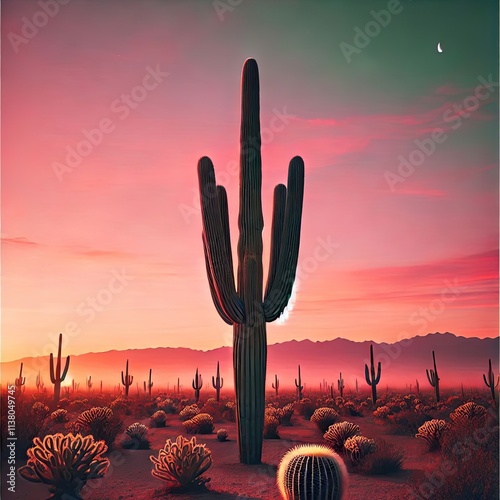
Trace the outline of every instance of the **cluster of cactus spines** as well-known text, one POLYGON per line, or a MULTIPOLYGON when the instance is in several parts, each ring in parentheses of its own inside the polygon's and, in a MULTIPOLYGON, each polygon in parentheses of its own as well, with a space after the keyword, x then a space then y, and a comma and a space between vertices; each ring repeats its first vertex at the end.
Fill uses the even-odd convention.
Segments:
POLYGON ((352 463, 357 464, 361 462, 364 457, 371 453, 375 452, 376 448, 375 440, 359 435, 355 435, 345 440, 344 447, 345 451, 349 453, 352 463))
POLYGON ((253 59, 246 59, 242 75, 242 110, 240 144, 240 197, 237 288, 234 283, 226 190, 221 186, 217 186, 212 161, 207 157, 200 158, 198 168, 203 227, 202 237, 210 291, 217 311, 226 323, 233 325, 233 362, 234 368, 240 462, 252 464, 261 462, 264 419, 267 351, 266 323, 276 320, 285 309, 292 291, 298 258, 304 182, 304 165, 301 157, 294 157, 289 164, 288 188, 281 184, 275 187, 271 237, 270 267, 264 295, 263 290, 262 240, 263 220, 261 193, 262 181, 259 103, 259 76, 257 62, 253 59))
POLYGON ((348 476, 346 467, 341 457, 328 447, 316 444, 298 445, 288 451, 283 457, 280 463, 277 474, 277 484, 281 495, 284 500, 311 500, 315 499, 330 500, 343 500, 347 498, 348 492, 348 476))
POLYGON ((370 345, 370 370, 365 363, 365 376, 367 384, 372 387, 372 403, 375 407, 377 398, 377 394, 376 385, 380 382, 381 370, 381 361, 378 362, 378 369, 376 374, 374 362, 373 349, 373 345, 370 345))
POLYGON ((22 376, 23 368, 23 363, 20 364, 19 378, 18 376, 15 380, 16 391, 20 393, 22 389, 25 384, 26 380, 26 378, 22 376))
POLYGON ((89 376, 87 380, 86 378, 86 384, 89 391, 90 391, 93 385, 93 383, 91 379, 91 376, 89 376))
POLYGON ((148 431, 148 428, 144 425, 140 423, 136 422, 128 426, 125 432, 130 438, 135 439, 141 440, 144 439, 148 431))
POLYGON ((482 419, 486 417, 487 411, 485 407, 476 403, 472 402, 468 402, 458 407, 452 412, 450 414, 450 419, 455 423, 466 423, 473 419, 482 419))
POLYGON ((342 374, 340 371, 340 377, 337 382, 338 386, 338 389, 340 393, 340 397, 344 397, 343 396, 345 385, 343 377, 342 379, 342 374))
POLYGON ((439 402, 440 400, 439 383, 440 379, 438 375, 435 357, 435 353, 436 352, 432 351, 434 370, 430 370, 426 369, 426 372, 428 380, 431 386, 434 387, 435 391, 436 401, 439 402))
POLYGON ((44 384, 43 379, 39 371, 36 377, 36 387, 38 392, 39 392, 43 391, 44 387, 44 384))
POLYGON ((212 463, 211 451, 207 448, 205 444, 197 444, 195 436, 190 440, 179 435, 174 443, 168 438, 163 448, 159 450, 158 457, 150 456, 150 460, 154 465, 152 472, 153 477, 177 484, 182 487, 187 487, 193 485, 202 485, 208 480, 201 478, 202 474, 208 470, 212 463))
POLYGON ((155 427, 165 427, 167 419, 167 415, 165 411, 161 410, 159 410, 152 414, 150 418, 152 422, 157 426, 155 427))
POLYGON ((192 387, 194 390, 195 398, 196 402, 198 402, 200 397, 200 390, 201 390, 203 386, 203 382, 201 374, 198 373, 198 367, 196 370, 195 376, 192 382, 192 387))
POLYGON ((152 370, 150 367, 149 374, 149 375, 147 383, 145 381, 144 384, 144 389, 145 393, 147 388, 148 395, 151 396, 153 384, 154 384, 152 380, 152 370))
POLYGON ((418 428, 418 433, 414 436, 417 438, 424 439, 427 443, 430 451, 436 450, 440 448, 440 444, 441 438, 446 428, 446 421, 439 419, 433 419, 429 421, 426 421, 423 425, 418 428))
POLYGON ((301 374, 300 363, 298 366, 298 380, 296 377, 295 381, 295 385, 297 389, 297 399, 298 401, 302 400, 303 397, 302 392, 304 388, 303 384, 302 386, 301 374))
POLYGON ((121 381, 123 385, 125 388, 125 396, 128 397, 129 393, 129 388, 132 384, 133 380, 133 376, 129 374, 129 361, 127 358, 126 365, 125 375, 123 371, 121 373, 121 381))
POLYGON ((51 499, 62 499, 66 498, 81 499, 80 492, 88 480, 102 478, 106 473, 110 464, 109 459, 103 456, 108 449, 104 441, 95 442, 94 437, 69 434, 65 435, 59 433, 54 435, 47 435, 42 439, 35 437, 33 441, 34 446, 27 451, 28 459, 27 465, 20 467, 18 471, 19 475, 30 482, 49 484, 49 490, 52 494, 51 499))
POLYGON ((226 429, 222 428, 217 430, 216 436, 218 440, 218 441, 222 442, 227 441, 228 436, 228 432, 226 429))
POLYGON ((488 375, 483 374, 483 379, 486 386, 490 389, 492 398, 495 403, 498 404, 497 401, 495 389, 497 388, 500 382, 500 376, 497 376, 497 380, 495 385, 495 376, 492 367, 491 359, 489 359, 489 364, 488 375))
POLYGON ((66 362, 64 368, 61 373, 61 360, 62 338, 62 333, 59 336, 58 348, 58 352, 56 365, 54 368, 54 360, 53 355, 54 354, 50 353, 50 375, 51 383, 54 384, 54 403, 57 404, 60 398, 61 382, 64 381, 68 371, 70 362, 70 356, 67 357, 66 362))
POLYGON ((328 443, 336 452, 340 452, 344 450, 344 444, 347 439, 354 436, 359 434, 360 430, 359 426, 350 422, 345 421, 343 422, 335 423, 329 426, 327 431, 324 433, 323 437, 328 443))
POLYGON ((223 378, 220 377, 219 362, 217 362, 217 368, 216 377, 212 376, 212 384, 214 388, 215 390, 216 388, 216 401, 219 402, 220 400, 220 390, 223 386, 223 378))
POLYGON ((276 382, 272 383, 272 387, 275 391, 275 396, 278 397, 279 393, 279 379, 276 373, 275 375, 275 381, 276 382))
POLYGON ((190 419, 183 422, 182 424, 187 433, 194 434, 211 434, 214 429, 213 417, 207 413, 199 413, 190 419))

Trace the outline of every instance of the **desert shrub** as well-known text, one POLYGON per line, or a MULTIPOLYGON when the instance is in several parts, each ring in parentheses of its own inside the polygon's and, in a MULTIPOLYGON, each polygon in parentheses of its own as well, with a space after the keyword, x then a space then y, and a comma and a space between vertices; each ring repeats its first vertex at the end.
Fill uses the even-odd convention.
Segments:
POLYGON ((50 417, 53 422, 59 423, 63 423, 68 421, 69 419, 67 410, 63 409, 60 409, 53 411, 50 417))
POLYGON ((130 406, 131 404, 130 400, 127 399, 122 397, 117 397, 116 399, 111 402, 109 406, 115 413, 118 412, 122 412, 126 415, 131 415, 131 410, 130 406))
POLYGON ((264 422, 263 439, 279 439, 278 427, 280 426, 279 420, 275 415, 269 414, 265 414, 264 422))
POLYGON ((419 426, 418 432, 414 437, 425 440, 429 446, 430 451, 438 450, 440 446, 441 439, 446 427, 446 421, 437 419, 433 419, 426 422, 420 427, 419 426))
POLYGON ((316 409, 309 420, 312 422, 314 422, 322 433, 326 432, 330 426, 337 422, 338 418, 338 414, 335 410, 331 408, 324 407, 316 409))
POLYGON ((150 418, 151 426, 154 427, 160 428, 161 427, 166 427, 167 415, 163 410, 157 410, 150 418))
POLYGON ((347 401, 343 406, 341 410, 342 414, 349 416, 363 416, 363 414, 360 408, 356 406, 356 404, 350 401, 347 401))
POLYGON ((369 454, 375 452, 375 441, 364 436, 356 435, 347 439, 344 444, 344 449, 353 464, 358 464, 369 454))
POLYGON ((427 421, 431 420, 432 418, 430 414, 423 412, 405 410, 393 415, 389 415, 388 421, 393 427, 393 431, 398 434, 411 435, 415 435, 420 427, 427 421))
POLYGON ((344 421, 345 422, 336 423, 330 426, 324 434, 324 438, 328 443, 336 452, 340 452, 344 450, 344 444, 347 439, 354 436, 359 434, 360 430, 359 426, 354 424, 350 422, 344 421))
POLYGON ((34 438, 34 447, 28 450, 28 461, 26 465, 18 469, 19 475, 30 482, 49 484, 49 491, 54 494, 50 498, 59 499, 66 498, 81 499, 80 492, 88 480, 100 478, 104 476, 109 466, 109 460, 102 455, 107 451, 107 447, 103 441, 96 442, 92 436, 83 437, 79 435, 75 436, 71 434, 65 435, 59 433, 54 435, 47 435, 44 439, 34 438))
POLYGON ((278 410, 278 418, 280 422, 280 425, 287 426, 292 426, 291 419, 294 413, 295 407, 293 403, 289 403, 278 410))
POLYGON ((184 421, 182 424, 186 431, 191 434, 209 434, 213 433, 214 428, 214 424, 213 419, 210 414, 203 413, 199 413, 189 420, 184 421))
POLYGON ((122 446, 127 449, 150 449, 150 443, 146 436, 147 436, 148 428, 144 425, 137 422, 127 427, 124 437, 122 441, 122 446))
POLYGON ((479 424, 485 421, 487 411, 485 407, 477 404, 473 402, 468 402, 458 407, 450 414, 450 418, 453 423, 469 422, 472 420, 476 420, 479 424))
POLYGON ((204 444, 197 444, 194 436, 190 441, 182 436, 178 436, 175 442, 167 440, 164 447, 159 450, 158 457, 150 456, 150 460, 154 465, 152 472, 153 477, 166 481, 173 486, 179 486, 185 488, 192 486, 200 486, 209 481, 209 479, 203 478, 202 474, 209 469, 212 463, 211 452, 204 444))
POLYGON ((178 411, 177 410, 176 406, 172 399, 168 398, 164 400, 160 401, 156 404, 158 409, 163 411, 168 414, 174 414, 178 411))
POLYGON ((370 475, 379 475, 395 473, 401 470, 404 458, 404 453, 403 449, 382 439, 377 439, 375 442, 375 450, 372 452, 367 454, 360 463, 356 471, 370 475))
POLYGON ((184 421, 192 419, 192 418, 200 413, 200 410, 197 405, 193 404, 194 405, 189 405, 185 407, 180 411, 179 416, 181 421, 184 421))
POLYGON ((84 435, 92 435, 96 441, 104 440, 109 449, 111 448, 118 434, 122 431, 123 423, 119 416, 115 415, 111 409, 107 407, 95 407, 81 413, 76 422, 78 430, 84 435))
POLYGON ((207 413, 212 416, 213 420, 217 422, 223 422, 223 414, 225 409, 225 405, 223 403, 217 402, 215 398, 208 398, 203 407, 201 408, 200 413, 207 413))
POLYGON ((32 408, 31 412, 33 416, 33 418, 38 419, 43 421, 49 414, 50 410, 48 406, 41 402, 36 402, 32 405, 32 408))
POLYGON ((226 420, 230 422, 235 422, 236 420, 236 407, 234 402, 230 401, 229 401, 225 403, 222 416, 226 420))
POLYGON ((297 410, 298 414, 302 416, 306 419, 309 420, 313 414, 316 409, 316 405, 308 398, 303 398, 297 405, 297 410))
POLYGON ((222 442, 227 440, 228 436, 228 433, 226 429, 222 429, 222 428, 218 430, 216 434, 218 440, 222 442))
POLYGON ((389 406, 385 405, 378 407, 377 409, 373 411, 373 416, 377 419, 387 419, 390 414, 391 414, 391 410, 389 406))
POLYGON ((57 406, 58 408, 62 408, 64 409, 68 407, 70 403, 70 400, 67 398, 61 398, 58 403, 57 406))

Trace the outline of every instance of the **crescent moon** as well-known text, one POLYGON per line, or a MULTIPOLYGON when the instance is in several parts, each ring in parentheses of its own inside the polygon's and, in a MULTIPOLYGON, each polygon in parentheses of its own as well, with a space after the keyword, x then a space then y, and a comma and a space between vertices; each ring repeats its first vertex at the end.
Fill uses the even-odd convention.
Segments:
POLYGON ((443 51, 441 47, 441 43, 439 42, 437 46, 438 53, 439 51, 440 53, 443 52, 443 51))

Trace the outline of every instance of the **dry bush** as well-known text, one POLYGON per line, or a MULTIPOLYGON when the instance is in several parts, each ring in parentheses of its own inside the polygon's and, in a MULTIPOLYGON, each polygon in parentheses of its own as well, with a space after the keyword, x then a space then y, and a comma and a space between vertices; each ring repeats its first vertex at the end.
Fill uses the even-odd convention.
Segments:
POLYGON ((344 449, 344 444, 347 439, 354 436, 359 434, 360 430, 359 426, 354 424, 350 422, 344 421, 345 422, 336 423, 330 426, 326 432, 323 437, 333 449, 337 452, 342 452, 344 449))
POLYGON ((445 431, 447 425, 445 421, 437 419, 433 419, 426 422, 420 427, 419 426, 418 432, 414 437, 425 440, 429 446, 429 450, 432 451, 440 449, 442 436, 445 431))
POLYGON ((334 409, 326 407, 316 409, 309 420, 312 422, 314 422, 322 433, 326 432, 330 426, 337 422, 338 418, 338 414, 334 409))
POLYGON ((214 422, 212 416, 206 413, 199 413, 189 420, 183 422, 182 424, 186 431, 191 434, 209 434, 213 433, 214 427, 214 422))
POLYGON ((375 451, 366 455, 357 468, 357 471, 369 475, 381 475, 394 473, 401 470, 404 458, 404 453, 403 449, 382 439, 377 439, 375 442, 375 451))

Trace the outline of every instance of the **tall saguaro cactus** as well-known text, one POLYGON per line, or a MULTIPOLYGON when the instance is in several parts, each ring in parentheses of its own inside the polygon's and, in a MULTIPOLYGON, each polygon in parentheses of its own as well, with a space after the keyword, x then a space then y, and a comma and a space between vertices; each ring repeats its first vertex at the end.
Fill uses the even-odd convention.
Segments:
POLYGON ((219 365, 219 361, 217 364, 217 370, 216 377, 212 376, 212 384, 214 388, 215 390, 216 388, 216 399, 218 403, 220 400, 220 390, 223 386, 223 378, 220 377, 219 365))
POLYGON ((372 387, 372 403, 375 407, 377 398, 377 394, 376 385, 380 382, 381 370, 381 363, 379 360, 378 365, 377 375, 376 375, 374 362, 373 349, 373 345, 370 345, 370 370, 365 363, 365 376, 367 384, 372 387))
MULTIPOLYGON (((21 391, 22 389, 25 384, 26 378, 25 376, 24 378, 22 374, 23 370, 23 362, 22 364, 21 362, 20 367, 19 377, 15 379, 15 381, 16 391, 22 392, 21 391)), ((490 365, 490 370, 491 368, 491 363, 490 365)))
POLYGON ((246 59, 242 74, 242 94, 240 142, 240 199, 238 225, 239 229, 237 283, 235 288, 230 236, 227 199, 225 188, 217 185, 212 161, 206 156, 198 161, 198 171, 202 213, 203 231, 202 235, 209 286, 216 310, 225 322, 233 326, 233 358, 240 462, 250 464, 261 462, 264 419, 267 352, 266 322, 275 321, 285 309, 292 291, 298 258, 304 183, 304 164, 302 158, 296 156, 290 161, 287 188, 282 184, 277 185, 274 191, 274 202, 271 232, 272 236, 269 273, 264 294, 263 289, 262 241, 263 219, 261 195, 262 178, 258 65, 254 59, 246 59))
POLYGON ((198 403, 200 396, 200 391, 203 386, 203 381, 201 376, 202 375, 198 373, 198 367, 196 370, 195 377, 192 382, 192 386, 195 392, 195 397, 196 403, 198 403))
POLYGON ((147 387, 148 395, 151 396, 153 384, 154 384, 152 380, 152 369, 149 370, 149 375, 147 383, 145 382, 144 381, 145 387, 145 393, 147 387))
POLYGON ((437 402, 441 401, 440 400, 439 385, 439 380, 436 363, 435 357, 435 353, 436 352, 432 351, 434 370, 431 369, 430 372, 427 368, 426 371, 427 377, 430 384, 435 390, 435 394, 437 402))
POLYGON ((129 375, 129 371, 128 369, 129 365, 129 361, 127 358, 126 364, 126 368, 125 375, 123 371, 121 373, 121 381, 125 388, 125 396, 128 397, 129 393, 129 388, 132 384, 133 380, 133 376, 129 375))
POLYGON ((495 382, 495 378, 494 373, 492 369, 492 366, 491 359, 489 359, 489 366, 488 375, 483 374, 483 378, 484 382, 489 389, 490 389, 492 398, 496 405, 497 404, 498 404, 496 396, 495 390, 498 386, 500 382, 500 376, 497 377, 496 385, 495 382))
POLYGON ((304 388, 304 387, 302 384, 301 376, 301 372, 300 365, 298 365, 298 379, 295 379, 295 385, 297 389, 297 399, 298 401, 302 400, 302 392, 304 388))
POLYGON ((61 360, 62 338, 62 334, 59 335, 58 349, 57 362, 54 370, 54 362, 53 355, 54 354, 50 353, 50 377, 51 381, 54 385, 54 401, 56 405, 59 401, 60 397, 61 382, 64 381, 68 371, 70 362, 70 356, 67 357, 64 369, 61 374, 61 360))

